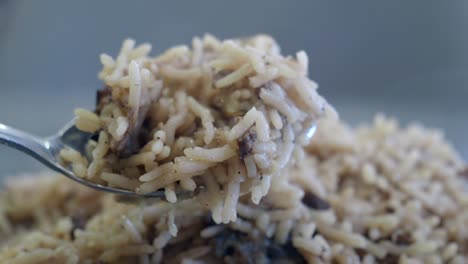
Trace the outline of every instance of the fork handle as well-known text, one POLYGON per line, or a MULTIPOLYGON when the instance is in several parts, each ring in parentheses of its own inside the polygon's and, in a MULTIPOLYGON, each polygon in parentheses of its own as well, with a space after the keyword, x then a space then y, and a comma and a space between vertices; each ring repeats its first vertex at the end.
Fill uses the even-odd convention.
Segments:
POLYGON ((0 144, 2 144, 14 148, 23 152, 37 159, 42 162, 47 161, 47 152, 45 151, 46 147, 43 139, 25 132, 8 126, 0 123, 0 144))

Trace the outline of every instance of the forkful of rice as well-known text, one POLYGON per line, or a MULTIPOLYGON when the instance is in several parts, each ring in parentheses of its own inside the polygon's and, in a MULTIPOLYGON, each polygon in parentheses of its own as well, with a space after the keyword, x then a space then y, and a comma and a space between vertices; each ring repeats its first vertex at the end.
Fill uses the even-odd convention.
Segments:
POLYGON ((303 50, 292 56, 282 57, 279 47, 270 36, 259 35, 249 38, 220 41, 209 34, 201 38, 194 38, 191 47, 183 45, 173 47, 157 57, 148 56, 152 47, 148 44, 136 46, 134 40, 126 39, 116 59, 104 54, 100 57, 103 67, 99 75, 105 87, 97 92, 96 110, 75 109, 75 119, 55 136, 41 139, 0 124, 0 141, 24 151, 58 172, 78 182, 99 190, 128 196, 164 198, 170 202, 203 194, 209 200, 221 200, 234 206, 240 196, 248 195, 256 205, 267 194, 274 179, 283 177, 281 172, 300 162, 304 154, 303 149, 310 141, 315 131, 317 122, 323 114, 336 115, 333 109, 317 92, 317 84, 308 78, 308 58, 303 50))

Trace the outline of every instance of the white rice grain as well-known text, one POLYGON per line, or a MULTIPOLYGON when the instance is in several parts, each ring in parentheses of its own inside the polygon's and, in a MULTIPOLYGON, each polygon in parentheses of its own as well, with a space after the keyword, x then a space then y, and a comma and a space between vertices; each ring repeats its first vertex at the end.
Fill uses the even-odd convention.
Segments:
POLYGON ((184 150, 184 154, 190 159, 195 160, 199 160, 209 162, 222 162, 229 159, 235 155, 236 155, 236 152, 232 149, 230 145, 224 145, 224 146, 216 148, 209 149, 198 147, 196 147, 188 148, 184 150))
POLYGON ((244 78, 248 76, 253 70, 252 66, 249 64, 245 64, 235 71, 220 79, 215 82, 215 87, 217 88, 221 88, 226 87, 234 83, 239 81, 244 78))
POLYGON ((236 205, 239 198, 240 185, 237 181, 233 181, 229 183, 227 187, 227 191, 224 203, 223 214, 222 212, 223 223, 226 224, 230 222, 231 221, 235 222, 237 218, 236 205))
POLYGON ((233 126, 229 133, 229 136, 228 136, 230 140, 234 140, 239 138, 252 126, 253 126, 257 119, 259 114, 255 107, 252 107, 242 118, 237 124, 233 126))
POLYGON ((93 133, 99 130, 100 129, 102 124, 100 118, 94 113, 85 109, 79 108, 74 111, 76 117, 75 122, 76 127, 80 130, 86 132, 93 133))
POLYGON ((136 120, 138 116, 139 113, 141 96, 142 84, 140 72, 140 67, 136 61, 133 60, 130 62, 129 69, 130 86, 129 90, 128 103, 131 108, 132 108, 133 112, 133 116, 134 120, 136 120))
POLYGON ((106 172, 103 172, 100 177, 107 182, 112 185, 120 188, 132 190, 136 189, 139 185, 139 184, 138 180, 130 179, 124 176, 118 174, 106 172))

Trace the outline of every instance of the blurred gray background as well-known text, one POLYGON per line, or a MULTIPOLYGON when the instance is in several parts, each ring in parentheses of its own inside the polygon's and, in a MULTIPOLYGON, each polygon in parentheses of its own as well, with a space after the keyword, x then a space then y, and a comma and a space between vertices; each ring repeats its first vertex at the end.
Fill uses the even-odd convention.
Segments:
MULTIPOLYGON (((291 54, 302 48, 308 52, 310 59, 310 76, 319 82, 321 92, 339 111, 344 119, 353 124, 371 120, 377 111, 400 119, 404 124, 416 119, 431 127, 441 127, 466 159, 468 156, 468 50, 468 1, 432 1, 428 0, 400 1, 276 1, 272 0, 256 1, 67 1, 44 1, 0 0, 0 122, 41 135, 46 135, 55 131, 71 118, 74 108, 80 106, 93 109, 95 89, 102 87, 96 75, 100 68, 98 56, 103 51, 115 56, 124 37, 133 37, 139 42, 153 43, 153 55, 175 44, 190 43, 192 36, 210 32, 221 38, 251 35, 260 32, 272 34, 282 46, 283 52, 291 54)), ((0 145, 0 176, 41 169, 41 164, 18 152, 0 145)))

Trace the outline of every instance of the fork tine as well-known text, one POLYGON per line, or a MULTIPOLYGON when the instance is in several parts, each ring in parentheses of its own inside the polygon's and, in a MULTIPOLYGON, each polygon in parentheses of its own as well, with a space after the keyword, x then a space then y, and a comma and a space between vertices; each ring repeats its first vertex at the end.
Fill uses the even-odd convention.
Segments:
POLYGON ((72 148, 82 153, 83 152, 87 142, 94 135, 91 133, 83 132, 76 128, 75 123, 75 119, 73 119, 67 123, 56 135, 55 137, 58 137, 63 144, 72 148))

